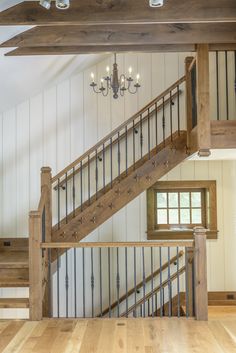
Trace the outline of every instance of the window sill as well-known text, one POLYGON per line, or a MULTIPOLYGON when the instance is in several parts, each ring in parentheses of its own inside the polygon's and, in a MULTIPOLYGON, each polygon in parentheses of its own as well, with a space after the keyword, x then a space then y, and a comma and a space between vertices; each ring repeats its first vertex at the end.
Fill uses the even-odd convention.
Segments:
MULTIPOLYGON (((147 231, 147 240, 182 240, 193 239, 193 230, 190 229, 186 230, 178 230, 174 229, 176 230, 153 230, 147 231)), ((207 233, 207 239, 217 239, 218 237, 218 230, 208 230, 207 233)))

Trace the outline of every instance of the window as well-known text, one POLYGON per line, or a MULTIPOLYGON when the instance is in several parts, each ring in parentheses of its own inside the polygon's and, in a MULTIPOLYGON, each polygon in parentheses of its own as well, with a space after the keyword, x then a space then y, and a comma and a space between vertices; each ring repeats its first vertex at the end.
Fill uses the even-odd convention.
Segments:
POLYGON ((217 234, 216 217, 216 185, 215 181, 177 181, 173 182, 159 182, 147 191, 147 209, 148 231, 148 239, 172 239, 185 238, 187 239, 192 237, 192 229, 196 226, 202 226, 208 229, 208 238, 216 238, 217 234))

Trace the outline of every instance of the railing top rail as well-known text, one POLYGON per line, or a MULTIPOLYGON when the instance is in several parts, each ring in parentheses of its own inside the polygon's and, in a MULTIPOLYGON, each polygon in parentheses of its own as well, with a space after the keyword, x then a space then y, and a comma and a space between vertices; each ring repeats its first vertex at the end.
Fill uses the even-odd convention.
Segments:
POLYGON ((42 189, 42 190, 39 203, 38 208, 38 210, 37 211, 42 215, 45 204, 47 200, 47 196, 48 190, 47 192, 47 187, 44 186, 42 189))
POLYGON ((134 120, 150 108, 160 100, 162 99, 169 93, 176 88, 187 79, 185 75, 182 77, 164 91, 144 107, 138 112, 132 116, 107 135, 96 144, 77 159, 65 168, 52 178, 52 183, 53 183, 59 179, 60 177, 64 175, 71 170, 77 165, 81 162, 93 152, 95 151, 116 134, 121 130, 124 128, 134 120))
POLYGON ((191 72, 194 67, 196 63, 196 57, 194 57, 188 69, 189 72, 191 72))
POLYGON ((193 247, 194 245, 194 241, 192 240, 187 240, 189 241, 182 240, 184 241, 157 241, 155 242, 151 241, 151 242, 147 241, 143 242, 57 242, 43 243, 41 244, 41 248, 48 249, 52 248, 53 249, 58 249, 81 248, 112 248, 139 247, 193 247))

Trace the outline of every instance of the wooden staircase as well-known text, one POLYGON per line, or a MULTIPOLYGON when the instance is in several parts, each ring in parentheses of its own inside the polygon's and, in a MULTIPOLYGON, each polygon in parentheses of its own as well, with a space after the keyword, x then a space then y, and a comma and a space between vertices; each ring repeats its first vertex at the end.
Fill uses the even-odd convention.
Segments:
MULTIPOLYGON (((0 288, 16 288, 29 287, 29 262, 28 239, 26 238, 0 238, 0 288)), ((29 298, 6 298, 2 297, 4 298, 0 298, 0 309, 10 309, 29 308, 29 298)))

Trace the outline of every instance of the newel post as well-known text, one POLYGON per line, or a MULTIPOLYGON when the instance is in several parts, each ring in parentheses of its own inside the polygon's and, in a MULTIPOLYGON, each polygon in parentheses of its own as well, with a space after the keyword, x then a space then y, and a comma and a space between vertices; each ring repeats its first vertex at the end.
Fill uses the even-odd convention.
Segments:
POLYGON ((207 263, 206 240, 206 230, 202 227, 194 227, 194 239, 195 243, 194 256, 194 287, 195 309, 195 316, 197 320, 208 321, 208 302, 207 279, 207 263))
POLYGON ((186 57, 185 60, 185 66, 186 86, 186 92, 185 97, 186 97, 185 101, 186 107, 186 114, 187 122, 186 120, 187 130, 187 148, 190 149, 190 145, 191 143, 190 138, 190 134, 192 130, 193 126, 192 121, 192 86, 191 71, 189 70, 194 57, 190 56, 192 57, 186 57))
POLYGON ((52 224, 52 186, 51 181, 52 177, 51 172, 51 168, 49 167, 42 167, 41 170, 41 193, 43 188, 43 187, 47 187, 47 197, 45 213, 45 241, 47 242, 51 242, 52 224))
POLYGON ((43 299, 42 280, 43 276, 42 269, 42 252, 40 247, 42 230, 41 217, 40 212, 36 211, 31 211, 29 214, 29 306, 30 320, 35 321, 42 320, 42 303, 43 299))

